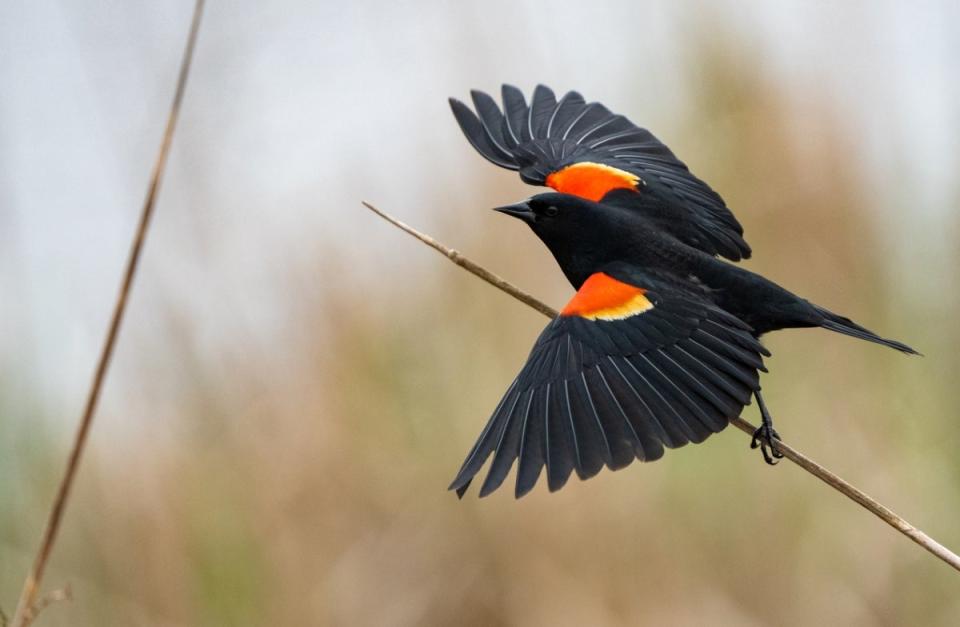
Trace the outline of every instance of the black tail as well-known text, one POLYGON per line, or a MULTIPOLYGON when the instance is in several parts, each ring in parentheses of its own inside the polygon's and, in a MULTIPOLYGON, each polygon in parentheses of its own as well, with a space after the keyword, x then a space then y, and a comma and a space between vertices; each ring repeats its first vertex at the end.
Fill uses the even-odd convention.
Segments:
POLYGON ((818 326, 843 334, 879 344, 895 349, 904 353, 920 355, 918 351, 903 343, 883 338, 845 317, 833 313, 821 307, 814 305, 815 310, 823 317, 818 326))

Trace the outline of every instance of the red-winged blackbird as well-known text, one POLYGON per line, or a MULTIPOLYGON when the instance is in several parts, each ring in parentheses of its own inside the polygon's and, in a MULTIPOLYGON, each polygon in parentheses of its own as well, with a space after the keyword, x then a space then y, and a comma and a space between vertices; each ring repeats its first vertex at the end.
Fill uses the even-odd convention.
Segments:
POLYGON ((777 435, 760 392, 759 371, 766 371, 761 357, 771 355, 757 340, 764 333, 782 328, 820 327, 915 354, 910 346, 880 337, 861 326, 797 296, 761 276, 716 258, 720 255, 736 262, 751 255, 743 230, 720 196, 696 176, 648 131, 571 91, 557 101, 551 89, 538 85, 529 106, 517 87, 503 86, 503 113, 489 94, 471 91, 476 111, 451 98, 452 111, 469 141, 485 158, 502 167, 518 171, 525 182, 554 188, 558 193, 541 193, 523 202, 497 209, 525 221, 548 247, 577 293, 538 339, 524 366, 498 405, 451 486, 461 496, 492 452, 494 458, 479 495, 487 495, 501 484, 518 458, 516 497, 531 491, 545 465, 549 490, 562 487, 574 470, 582 480, 597 474, 604 465, 615 471, 634 461, 656 461, 667 449, 698 442, 721 430, 756 396, 763 420, 750 446, 760 448, 769 464, 782 455, 770 443, 777 435))

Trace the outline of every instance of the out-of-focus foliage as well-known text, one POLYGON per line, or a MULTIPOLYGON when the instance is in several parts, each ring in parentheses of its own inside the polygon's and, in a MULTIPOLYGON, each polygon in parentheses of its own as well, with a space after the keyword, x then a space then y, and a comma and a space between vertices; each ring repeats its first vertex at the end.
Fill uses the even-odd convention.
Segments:
MULTIPOLYGON (((956 573, 790 463, 768 469, 735 429, 648 465, 636 465, 548 495, 543 485, 518 503, 507 488, 480 502, 472 491, 462 502, 444 490, 545 320, 396 231, 357 255, 362 244, 318 233, 316 254, 275 254, 266 268, 281 332, 269 342, 237 311, 228 344, 212 344, 171 306, 166 325, 126 334, 117 363, 127 370, 109 384, 126 411, 101 416, 47 581, 48 588, 71 582, 77 601, 48 608, 41 624, 60 625, 494 625, 736 624, 953 625, 960 621, 956 573)), ((744 224, 756 256, 748 265, 815 301, 926 352, 921 360, 822 331, 791 331, 768 338, 771 373, 763 379, 780 432, 793 444, 882 500, 949 546, 960 547, 960 431, 957 426, 960 331, 955 287, 960 250, 915 268, 945 288, 914 297, 909 273, 890 267, 884 236, 842 115, 811 95, 802 107, 790 106, 778 80, 758 73, 737 46, 706 37, 686 67, 693 100, 670 129, 653 129, 725 197, 744 224)), ((0 453, 0 605, 10 613, 62 461, 66 439, 44 415, 44 390, 18 379, 15 359, 0 358, 0 453)), ((425 161, 420 205, 439 208, 432 226, 456 239, 450 243, 557 305, 569 292, 542 247, 519 225, 479 210, 509 192, 507 175, 476 162, 455 191, 430 178, 425 161), (458 196, 466 207, 445 206, 458 196)), ((625 112, 644 109, 639 89, 636 101, 608 104, 625 112)), ((327 206, 316 203, 332 224, 345 208, 327 206)), ((370 231, 389 229, 370 216, 370 231)), ((149 256, 165 254, 152 240, 149 256)))

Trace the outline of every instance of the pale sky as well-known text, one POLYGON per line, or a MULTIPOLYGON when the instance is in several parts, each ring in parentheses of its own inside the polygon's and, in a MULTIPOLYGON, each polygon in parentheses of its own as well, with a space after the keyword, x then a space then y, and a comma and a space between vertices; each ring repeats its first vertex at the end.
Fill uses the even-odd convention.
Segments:
MULTIPOLYGON (((846 115, 876 184, 877 206, 894 230, 914 221, 934 226, 957 214, 960 116, 960 5, 956 2, 623 2, 507 2, 209 2, 184 109, 133 307, 137 337, 163 336, 153 310, 169 307, 213 336, 237 329, 220 323, 226 310, 249 326, 278 324, 268 269, 308 254, 325 241, 356 242, 357 250, 396 241, 386 229, 371 229, 370 217, 355 207, 361 198, 387 203, 397 214, 426 223, 432 210, 417 199, 438 177, 453 186, 467 184, 482 162, 466 147, 447 109, 446 96, 466 97, 470 87, 496 91, 502 81, 531 89, 538 81, 612 104, 642 95, 645 109, 629 116, 659 134, 684 106, 684 88, 676 69, 695 38, 714 28, 729 35, 802 106, 813 88, 846 115)), ((90 375, 163 124, 192 9, 192 2, 20 2, 0 3, 0 343, 8 385, 40 389, 51 411, 72 420, 90 375)), ((517 181, 509 201, 530 192, 517 181)))

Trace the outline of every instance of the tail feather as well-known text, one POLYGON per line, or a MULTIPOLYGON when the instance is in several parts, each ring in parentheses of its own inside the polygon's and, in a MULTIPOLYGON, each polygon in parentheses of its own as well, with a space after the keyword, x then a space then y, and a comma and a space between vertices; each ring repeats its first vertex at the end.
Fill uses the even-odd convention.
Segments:
POLYGON ((819 326, 842 334, 872 342, 892 348, 907 354, 922 355, 918 351, 903 343, 881 337, 846 317, 840 316, 818 306, 813 306, 822 317, 819 326))

